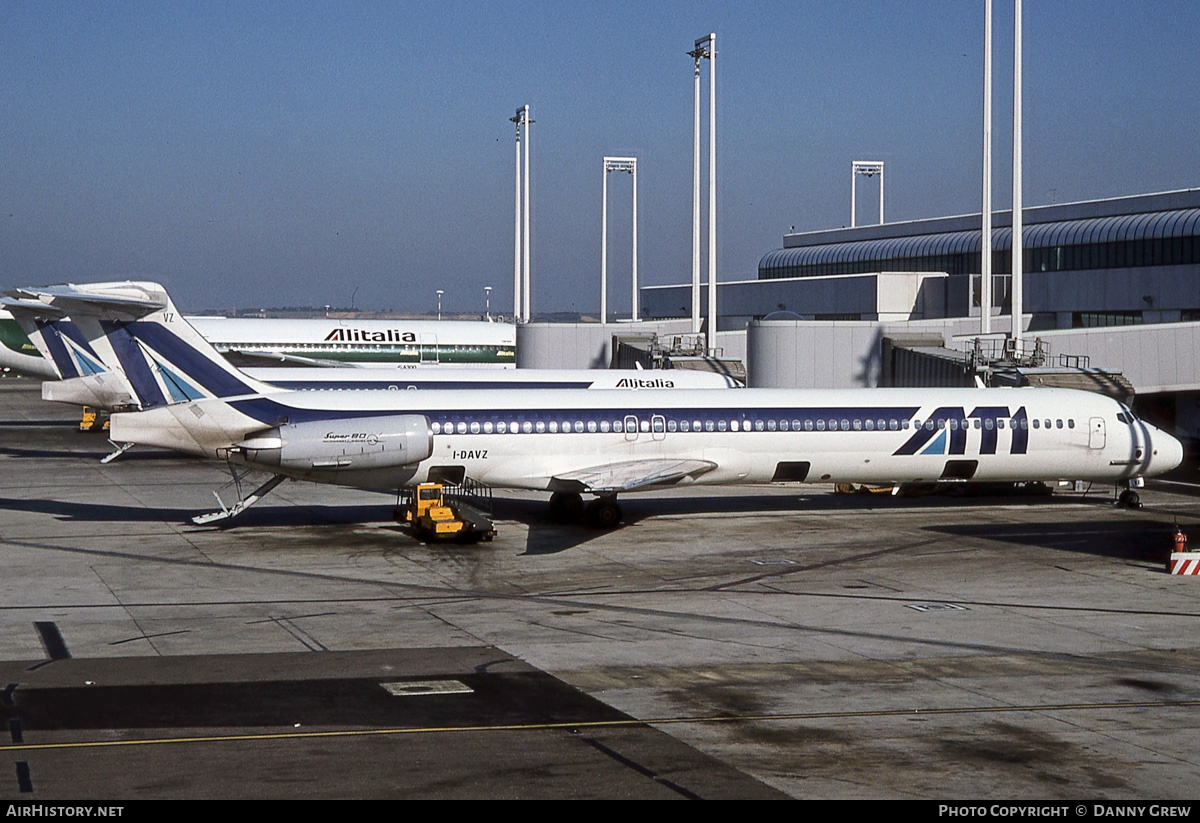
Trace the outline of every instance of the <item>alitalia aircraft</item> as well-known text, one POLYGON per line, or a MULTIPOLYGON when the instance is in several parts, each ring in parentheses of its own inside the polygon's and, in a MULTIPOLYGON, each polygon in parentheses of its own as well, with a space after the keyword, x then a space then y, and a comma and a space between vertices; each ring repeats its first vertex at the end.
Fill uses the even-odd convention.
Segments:
POLYGON ((749 389, 730 391, 644 389, 637 391, 580 390, 371 392, 367 391, 281 392, 233 369, 177 312, 162 287, 150 282, 46 289, 42 299, 76 317, 87 312, 101 317, 113 350, 144 411, 112 415, 114 440, 171 448, 273 472, 274 479, 227 512, 237 513, 284 477, 372 489, 397 489, 429 480, 458 481, 468 478, 495 487, 548 491, 558 511, 579 511, 583 495, 594 495, 586 513, 593 525, 610 526, 620 521, 619 493, 681 485, 792 482, 911 483, 983 481, 1002 482, 1080 480, 1137 488, 1145 477, 1171 470, 1182 461, 1182 445, 1174 437, 1136 417, 1126 406, 1102 395, 1070 390, 1033 388, 800 390, 749 389))
MULTIPOLYGON (((515 367, 516 328, 512 323, 469 321, 227 318, 216 316, 200 316, 187 318, 206 340, 235 364, 264 366, 287 363, 316 367, 347 366, 401 369, 434 366, 461 368, 510 369, 515 367)), ((0 367, 50 379, 57 376, 55 366, 39 352, 36 343, 9 312, 0 309, 0 367)))
MULTIPOLYGON (((709 372, 684 370, 659 371, 602 369, 475 369, 453 368, 374 369, 294 367, 252 367, 242 369, 246 375, 279 389, 300 390, 370 390, 463 389, 601 388, 618 389, 672 388, 735 388, 743 385, 731 376, 709 372)), ((108 365, 117 362, 97 319, 83 315, 77 324, 46 303, 31 299, 0 298, 46 362, 53 364, 60 379, 43 382, 43 399, 109 411, 138 409, 137 396, 122 373, 108 365)))

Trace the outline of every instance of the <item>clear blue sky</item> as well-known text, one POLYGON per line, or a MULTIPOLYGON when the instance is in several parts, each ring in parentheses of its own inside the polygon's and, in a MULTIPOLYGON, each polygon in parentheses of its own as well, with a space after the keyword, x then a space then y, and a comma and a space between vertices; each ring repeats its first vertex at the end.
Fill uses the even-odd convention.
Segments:
MULTIPOLYGON (((184 308, 304 304, 429 311, 440 287, 448 310, 482 309, 484 285, 493 285, 493 309, 512 311, 513 111, 528 102, 533 114, 533 310, 595 311, 599 305, 601 157, 631 154, 639 158, 640 272, 644 283, 681 283, 690 279, 692 42, 710 31, 717 33, 719 279, 754 278, 759 257, 780 245, 787 228, 820 229, 848 224, 850 160, 886 161, 888 221, 979 211, 983 1, 875 2, 445 2, 71 2, 0 0, 0 286, 122 278, 161 279, 184 308)), ((1025 2, 1025 203, 1031 205, 1200 186, 1200 3, 1111 0, 1025 2)), ((996 0, 996 207, 1009 204, 1012 3, 996 0)), ((610 177, 610 304, 628 311, 628 176, 610 177)), ((863 186, 861 221, 873 213, 872 188, 863 186)))

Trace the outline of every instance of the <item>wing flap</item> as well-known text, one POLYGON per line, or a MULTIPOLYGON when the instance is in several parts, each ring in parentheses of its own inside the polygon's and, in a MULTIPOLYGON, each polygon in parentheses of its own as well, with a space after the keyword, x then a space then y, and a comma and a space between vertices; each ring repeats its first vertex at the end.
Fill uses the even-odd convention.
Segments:
POLYGON ((641 459, 605 464, 555 475, 550 481, 549 491, 611 493, 690 482, 718 466, 712 461, 693 459, 641 459))

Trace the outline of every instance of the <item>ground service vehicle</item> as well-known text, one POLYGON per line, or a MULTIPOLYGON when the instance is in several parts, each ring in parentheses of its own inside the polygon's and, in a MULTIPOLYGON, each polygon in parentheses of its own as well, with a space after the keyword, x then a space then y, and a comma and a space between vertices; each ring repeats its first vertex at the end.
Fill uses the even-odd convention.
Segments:
POLYGON ((495 528, 490 518, 480 509, 467 503, 458 494, 453 498, 446 494, 446 490, 442 483, 423 483, 416 486, 407 497, 401 501, 398 514, 406 522, 410 524, 416 534, 427 540, 473 542, 477 540, 491 541, 495 535, 495 528))

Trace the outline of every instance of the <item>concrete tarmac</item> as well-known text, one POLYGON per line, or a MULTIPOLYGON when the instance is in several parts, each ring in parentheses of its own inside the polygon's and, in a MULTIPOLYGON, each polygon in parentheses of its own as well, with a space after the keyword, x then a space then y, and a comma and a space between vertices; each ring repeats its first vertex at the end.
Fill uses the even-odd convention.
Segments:
POLYGON ((901 498, 834 494, 830 486, 775 486, 677 491, 622 497, 625 525, 608 533, 548 521, 544 494, 496 492, 497 538, 478 546, 424 545, 392 521, 389 496, 286 482, 230 529, 190 526, 190 515, 216 508, 211 492, 229 481, 223 466, 138 448, 105 466, 106 438, 73 430, 77 410, 41 402, 37 381, 4 378, 0 390, 0 699, 7 725, 0 743, 0 797, 12 800, 131 800, 147 798, 639 798, 1186 799, 1196 795, 1200 769, 1200 577, 1171 576, 1163 570, 1176 521, 1200 542, 1200 506, 1191 477, 1150 484, 1139 511, 1115 507, 1110 488, 1083 495, 901 498))

